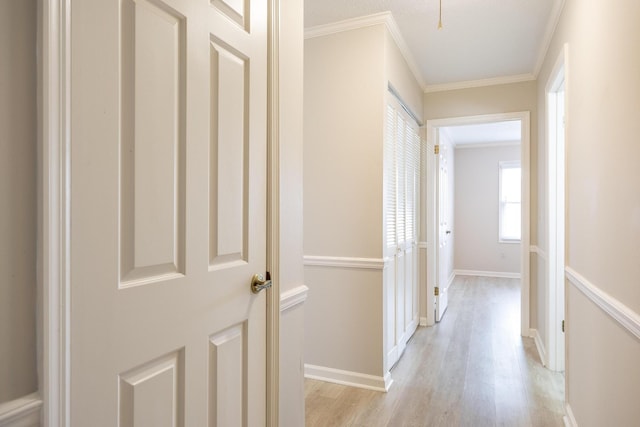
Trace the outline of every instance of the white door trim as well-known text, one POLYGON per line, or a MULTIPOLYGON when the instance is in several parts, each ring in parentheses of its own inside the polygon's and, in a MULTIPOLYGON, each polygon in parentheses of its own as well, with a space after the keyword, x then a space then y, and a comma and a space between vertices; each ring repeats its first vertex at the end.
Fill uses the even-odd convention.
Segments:
MULTIPOLYGON (((522 175, 522 229, 521 252, 521 332, 523 336, 530 336, 530 301, 530 261, 529 257, 530 235, 530 111, 518 112, 459 117, 433 120, 428 120, 426 124, 427 150, 432 150, 436 136, 436 131, 441 127, 457 125, 466 125, 515 120, 521 120, 521 153, 522 175)), ((422 184, 427 190, 425 211, 427 224, 426 234, 428 248, 427 254, 435 254, 436 235, 435 212, 435 172, 432 151, 427 151, 427 172, 423 178, 422 184)), ((435 260, 433 256, 427 256, 427 271, 426 290, 427 326, 435 323, 434 309, 435 260)))
MULTIPOLYGON (((548 334, 547 342, 548 368, 555 371, 564 371, 565 365, 565 337, 560 328, 562 319, 559 312, 561 306, 566 313, 565 300, 565 277, 564 272, 566 263, 564 242, 565 238, 565 231, 564 216, 560 211, 564 209, 565 200, 564 187, 560 189, 559 184, 564 185, 564 178, 560 184, 557 179, 557 170, 560 160, 564 160, 564 156, 557 145, 557 138, 551 134, 556 132, 556 126, 549 121, 550 112, 556 115, 556 107, 550 107, 553 95, 564 83, 564 105, 565 119, 567 115, 567 63, 568 45, 565 44, 558 57, 545 86, 545 101, 547 118, 546 123, 546 148, 547 156, 545 160, 546 180, 546 208, 547 230, 547 263, 545 284, 547 291, 547 300, 545 304, 546 321, 548 334), (560 198, 564 199, 560 208, 560 198)), ((565 122, 565 132, 564 139, 566 148, 567 134, 567 127, 565 122)))
POLYGON ((38 361, 40 367, 39 392, 43 400, 42 424, 46 427, 68 427, 70 423, 69 415, 70 411, 69 393, 70 375, 69 367, 70 309, 69 252, 70 246, 69 177, 69 127, 70 64, 69 60, 70 26, 70 0, 40 0, 39 5, 39 48, 40 60, 38 97, 39 111, 40 182, 39 194, 40 224, 39 289, 41 301, 40 339, 38 361))
MULTIPOLYGON (((69 279, 70 219, 70 166, 69 161, 70 145, 70 0, 39 0, 39 46, 40 64, 38 83, 40 170, 39 202, 40 206, 39 289, 41 299, 39 333, 39 394, 43 401, 42 421, 43 427, 70 427, 70 283, 69 279)), ((267 250, 268 268, 272 275, 273 285, 267 296, 267 426, 277 426, 279 422, 279 322, 280 316, 279 267, 279 222, 280 214, 279 191, 280 166, 279 159, 279 32, 280 0, 269 0, 269 76, 268 80, 269 124, 268 160, 269 180, 267 189, 269 203, 267 225, 269 240, 267 250)))
POLYGON ((266 382, 267 386, 266 395, 266 425, 270 427, 277 427, 279 423, 279 369, 280 359, 279 355, 280 307, 281 303, 280 294, 280 120, 280 84, 279 80, 280 48, 280 0, 269 0, 268 9, 268 71, 267 94, 267 123, 268 129, 267 156, 267 267, 272 279, 272 286, 267 292, 267 329, 266 382))

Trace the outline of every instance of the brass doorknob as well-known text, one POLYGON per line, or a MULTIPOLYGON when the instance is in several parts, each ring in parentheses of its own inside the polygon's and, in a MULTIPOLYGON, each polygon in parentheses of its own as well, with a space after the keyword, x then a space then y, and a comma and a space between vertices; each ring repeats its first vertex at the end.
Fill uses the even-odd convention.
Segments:
POLYGON ((255 274, 252 279, 251 284, 251 289, 254 294, 256 294, 263 290, 272 287, 272 282, 270 279, 268 271, 266 280, 262 274, 255 274))

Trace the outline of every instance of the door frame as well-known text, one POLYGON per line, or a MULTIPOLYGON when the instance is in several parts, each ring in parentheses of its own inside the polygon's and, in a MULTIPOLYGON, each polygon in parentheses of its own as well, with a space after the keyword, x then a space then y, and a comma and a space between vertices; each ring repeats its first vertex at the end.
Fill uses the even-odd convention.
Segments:
POLYGON ((557 178, 557 169, 560 165, 559 160, 564 160, 562 167, 564 175, 566 171, 566 145, 568 138, 567 128, 568 74, 567 60, 568 54, 568 46, 566 43, 561 50, 545 86, 546 126, 546 143, 547 149, 545 166, 547 237, 547 262, 545 286, 547 290, 547 300, 545 304, 545 310, 547 329, 547 367, 554 371, 564 371, 565 367, 566 345, 566 336, 561 330, 560 308, 566 315, 566 281, 565 277, 566 251, 565 213, 566 197, 565 176, 560 183, 557 178), (556 107, 551 105, 557 98, 557 90, 564 85, 564 114, 565 118, 564 135, 564 147, 559 147, 557 143, 555 123, 551 123, 550 114, 556 115, 556 107), (562 198, 562 207, 558 206, 562 198))
POLYGON ((521 292, 521 336, 530 336, 530 261, 529 257, 530 247, 530 111, 517 112, 457 117, 443 119, 427 120, 426 127, 427 148, 426 161, 427 172, 422 179, 422 184, 426 189, 426 199, 423 205, 426 216, 426 236, 427 246, 426 269, 426 284, 422 287, 426 295, 426 324, 430 326, 435 324, 434 305, 434 289, 436 281, 436 261, 435 256, 430 256, 436 253, 435 192, 435 160, 432 154, 439 129, 446 126, 481 124, 494 122, 520 120, 521 124, 521 145, 522 185, 522 211, 521 266, 520 270, 521 292))
MULTIPOLYGON (((38 355, 39 381, 38 404, 42 405, 41 419, 44 427, 70 427, 70 378, 71 374, 70 355, 70 229, 71 225, 70 194, 70 56, 71 0, 38 0, 38 54, 41 59, 38 66, 38 212, 39 229, 38 234, 38 355)), ((279 330, 280 308, 279 273, 280 204, 279 199, 280 171, 279 84, 280 0, 268 0, 268 64, 267 87, 268 95, 267 176, 267 268, 272 278, 272 288, 267 291, 266 348, 266 426, 277 426, 279 418, 279 330)))

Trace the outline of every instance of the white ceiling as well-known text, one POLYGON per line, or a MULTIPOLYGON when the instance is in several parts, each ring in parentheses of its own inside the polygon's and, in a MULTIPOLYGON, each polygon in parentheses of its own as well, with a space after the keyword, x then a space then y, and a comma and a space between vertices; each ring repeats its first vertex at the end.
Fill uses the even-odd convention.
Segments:
POLYGON ((533 79, 539 70, 541 59, 545 52, 560 9, 561 0, 442 0, 443 29, 437 30, 439 0, 305 0, 305 28, 317 26, 386 11, 391 12, 427 89, 456 83, 508 77, 515 81, 533 79))
POLYGON ((450 140, 457 146, 477 144, 494 144, 520 142, 521 138, 521 122, 518 120, 507 121, 472 125, 451 126, 440 129, 446 133, 450 140))

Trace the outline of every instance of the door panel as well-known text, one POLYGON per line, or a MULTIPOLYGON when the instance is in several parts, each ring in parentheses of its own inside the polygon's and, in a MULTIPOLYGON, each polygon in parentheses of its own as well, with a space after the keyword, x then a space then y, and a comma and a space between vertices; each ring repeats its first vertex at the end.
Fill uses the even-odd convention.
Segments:
POLYGON ((387 294, 387 308, 386 315, 390 321, 387 326, 390 338, 385 343, 387 354, 387 367, 392 366, 402 354, 418 323, 417 298, 417 258, 416 254, 417 240, 417 219, 420 141, 418 135, 417 125, 395 98, 390 98, 387 107, 387 119, 385 125, 385 180, 384 187, 385 211, 385 256, 391 259, 389 270, 385 275, 387 294))
POLYGON ((120 144, 120 215, 121 287, 135 286, 182 275, 184 271, 184 188, 185 108, 184 104, 185 88, 184 75, 185 51, 184 16, 164 5, 140 1, 124 0, 122 4, 121 18, 120 79, 120 144))
POLYGON ((211 44, 211 150, 210 197, 211 267, 216 268, 223 268, 247 261, 247 226, 249 199, 246 184, 249 178, 248 157, 244 154, 248 151, 249 117, 247 110, 249 103, 249 91, 247 87, 249 74, 248 57, 232 48, 220 40, 212 37, 211 44))
POLYGON ((247 374, 243 361, 247 360, 245 340, 246 336, 246 322, 234 326, 211 337, 209 348, 209 409, 209 426, 246 425, 246 401, 244 381, 247 374))
POLYGON ((448 183, 449 182, 447 161, 449 148, 447 144, 440 140, 439 147, 439 153, 436 157, 436 167, 438 168, 437 181, 437 194, 436 198, 437 202, 437 231, 439 238, 439 243, 436 249, 436 268, 437 272, 436 277, 439 293, 435 298, 436 302, 435 319, 439 322, 442 318, 448 306, 448 273, 450 269, 448 253, 448 248, 450 243, 449 202, 450 191, 448 183))
POLYGON ((250 290, 251 277, 266 270, 266 1, 126 0, 85 0, 73 3, 71 21, 72 94, 71 125, 71 420, 73 426, 222 426, 263 425, 265 421, 266 302, 264 293, 253 295, 250 290))
POLYGON ((182 425, 185 401, 184 400, 184 353, 182 349, 137 368, 120 376, 119 386, 120 426, 124 427, 143 426, 147 427, 174 426, 182 425))

